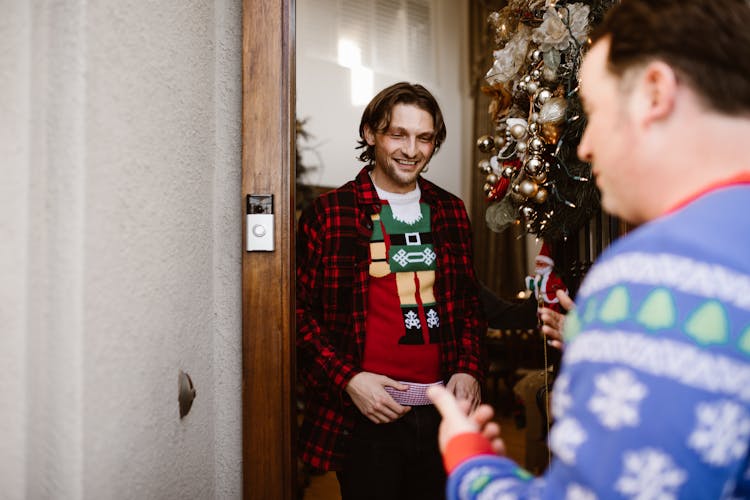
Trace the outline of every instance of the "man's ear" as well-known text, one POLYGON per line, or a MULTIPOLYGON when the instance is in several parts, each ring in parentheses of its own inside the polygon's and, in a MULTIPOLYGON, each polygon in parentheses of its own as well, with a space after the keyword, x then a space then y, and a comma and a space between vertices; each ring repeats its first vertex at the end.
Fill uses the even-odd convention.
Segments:
POLYGON ((375 135, 369 125, 364 125, 364 138, 368 145, 373 146, 375 145, 375 135))
POLYGON ((671 114, 674 108, 677 91, 677 77, 673 69, 667 64, 661 61, 651 61, 643 70, 639 79, 639 109, 644 126, 662 120, 671 114))

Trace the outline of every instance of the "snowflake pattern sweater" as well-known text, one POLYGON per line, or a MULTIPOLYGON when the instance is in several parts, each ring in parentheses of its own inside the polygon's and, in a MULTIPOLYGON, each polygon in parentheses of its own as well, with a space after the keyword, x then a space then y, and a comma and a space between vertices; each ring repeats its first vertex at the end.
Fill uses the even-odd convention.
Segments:
MULTIPOLYGON (((613 244, 590 271, 578 293, 576 310, 569 314, 565 334, 568 344, 552 396, 553 425, 549 439, 554 458, 545 475, 536 479, 508 459, 485 454, 462 461, 462 457, 450 457, 450 463, 461 462, 451 473, 448 488, 449 498, 536 498, 599 499, 750 498, 750 476, 748 446, 750 439, 750 218, 743 214, 750 197, 750 186, 747 182, 714 189, 673 212, 642 226, 613 244)), ((464 457, 475 454, 464 450, 464 457)))

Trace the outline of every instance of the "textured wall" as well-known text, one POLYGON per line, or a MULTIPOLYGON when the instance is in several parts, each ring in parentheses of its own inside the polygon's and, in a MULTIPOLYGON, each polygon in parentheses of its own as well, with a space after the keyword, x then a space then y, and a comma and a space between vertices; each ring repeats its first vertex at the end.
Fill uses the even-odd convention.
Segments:
POLYGON ((1 6, 0 34, 15 46, 0 56, 1 152, 10 158, 9 186, 3 191, 0 227, 11 235, 0 256, 8 277, 0 286, 3 302, 0 359, 3 401, 19 402, 10 412, 0 412, 0 441, 12 444, 0 457, 0 485, 7 498, 238 498, 241 493, 240 171, 241 43, 241 1, 39 1, 28 6, 7 0, 1 6), (180 421, 177 402, 177 376, 180 369, 190 373, 198 394, 190 414, 180 421))
POLYGON ((0 2, 0 37, 3 41, 3 49, 0 53, 0 401, 4 402, 0 411, 0 491, 12 498, 22 498, 25 487, 25 441, 26 375, 25 342, 27 306, 27 284, 26 273, 28 260, 26 249, 28 225, 27 209, 29 148, 27 142, 28 127, 24 126, 29 114, 29 36, 28 9, 23 2, 4 0, 0 2))

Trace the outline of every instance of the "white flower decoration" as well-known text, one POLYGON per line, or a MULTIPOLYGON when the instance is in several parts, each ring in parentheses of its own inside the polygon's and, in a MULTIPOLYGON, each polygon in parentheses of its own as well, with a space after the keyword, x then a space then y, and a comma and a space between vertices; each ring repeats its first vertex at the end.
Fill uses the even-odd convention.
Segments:
POLYGON ((485 77, 487 82, 492 85, 498 82, 506 83, 510 81, 518 74, 520 69, 524 67, 524 64, 527 54, 531 28, 523 24, 519 24, 516 34, 505 45, 502 49, 493 52, 495 61, 492 67, 487 73, 485 77))
POLYGON ((570 46, 571 36, 580 44, 587 38, 589 7, 579 2, 558 10, 554 7, 548 8, 544 15, 542 24, 532 32, 532 40, 539 45, 539 49, 546 52, 551 49, 565 50, 570 46), (569 20, 570 31, 563 20, 569 20))

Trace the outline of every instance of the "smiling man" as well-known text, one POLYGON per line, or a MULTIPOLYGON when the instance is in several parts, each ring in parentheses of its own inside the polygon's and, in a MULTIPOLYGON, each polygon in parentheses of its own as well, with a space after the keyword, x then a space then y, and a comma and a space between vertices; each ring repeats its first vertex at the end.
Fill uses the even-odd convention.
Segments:
POLYGON ((367 164, 353 181, 317 199, 300 217, 297 241, 297 368, 305 387, 305 416, 300 432, 301 459, 315 470, 336 470, 343 499, 439 499, 444 496, 445 476, 437 440, 440 415, 425 394, 428 387, 441 386, 473 407, 479 403, 482 371, 479 341, 487 329, 479 303, 479 288, 473 266, 469 220, 461 200, 420 176, 447 136, 439 104, 424 86, 400 82, 381 91, 364 110, 359 130, 360 159, 367 164))
POLYGON ((605 251, 585 277, 565 326, 566 348, 552 395, 553 424, 550 439, 554 459, 543 477, 535 478, 506 458, 493 455, 504 448, 489 407, 481 407, 469 417, 450 394, 435 387, 428 392, 444 416, 440 439, 450 473, 450 498, 613 498, 666 499, 750 498, 750 218, 744 213, 750 200, 750 165, 746 148, 750 129, 750 4, 745 0, 622 0, 609 11, 581 65, 580 85, 588 122, 577 154, 592 164, 604 209, 640 226, 605 251))

